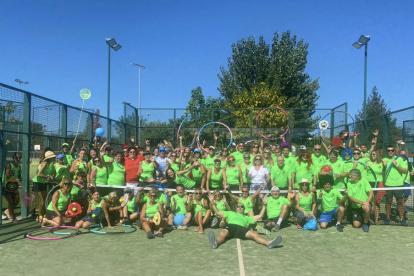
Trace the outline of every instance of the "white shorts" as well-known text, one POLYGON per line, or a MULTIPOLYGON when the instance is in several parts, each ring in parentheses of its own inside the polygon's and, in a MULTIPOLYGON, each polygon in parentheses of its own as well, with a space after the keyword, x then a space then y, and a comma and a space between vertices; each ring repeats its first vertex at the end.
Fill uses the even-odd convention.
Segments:
MULTIPOLYGON (((138 187, 138 183, 126 183, 126 186, 132 188, 136 188, 138 187)), ((136 196, 138 192, 138 189, 133 189, 134 191, 134 196, 136 196)))

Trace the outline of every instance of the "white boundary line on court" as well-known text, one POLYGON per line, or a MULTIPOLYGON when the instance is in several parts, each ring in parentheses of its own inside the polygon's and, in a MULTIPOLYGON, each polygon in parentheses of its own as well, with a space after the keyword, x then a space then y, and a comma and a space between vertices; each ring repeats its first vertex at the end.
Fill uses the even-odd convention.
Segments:
POLYGON ((238 258, 239 266, 240 276, 245 276, 245 272, 244 268, 243 257, 241 247, 240 239, 236 239, 237 244, 238 258))

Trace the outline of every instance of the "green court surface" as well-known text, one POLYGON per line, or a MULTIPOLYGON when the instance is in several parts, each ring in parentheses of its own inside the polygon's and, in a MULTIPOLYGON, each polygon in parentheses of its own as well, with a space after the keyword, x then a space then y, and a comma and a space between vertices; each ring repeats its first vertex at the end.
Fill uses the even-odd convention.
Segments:
MULTIPOLYGON (((153 275, 271 275, 279 274, 285 275, 350 275, 354 274, 371 275, 410 275, 414 269, 414 236, 412 227, 390 226, 371 226, 369 233, 365 233, 360 229, 353 229, 350 225, 346 226, 343 233, 339 233, 333 228, 314 232, 299 230, 293 224, 277 233, 283 237, 282 246, 270 250, 249 240, 240 241, 241 247, 238 251, 237 239, 230 240, 215 250, 211 249, 207 238, 208 228, 203 235, 194 232, 195 227, 190 227, 188 231, 175 231, 165 234, 164 238, 147 239, 144 231, 140 230, 130 234, 102 235, 88 233, 65 239, 53 241, 40 241, 23 238, 24 233, 30 229, 39 227, 39 223, 26 219, 17 224, 8 223, 0 226, 0 250, 1 254, 0 275, 39 275, 48 274, 71 275, 79 274, 88 275, 124 275, 128 274, 153 275)), ((276 232, 264 237, 269 240, 277 237, 276 232)), ((216 236, 220 229, 215 229, 216 236)))

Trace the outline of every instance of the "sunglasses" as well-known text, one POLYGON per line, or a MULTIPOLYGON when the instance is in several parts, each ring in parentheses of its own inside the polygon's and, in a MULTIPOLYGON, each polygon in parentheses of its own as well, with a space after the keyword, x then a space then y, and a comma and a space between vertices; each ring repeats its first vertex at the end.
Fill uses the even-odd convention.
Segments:
POLYGON ((261 159, 255 159, 255 161, 261 161, 261 159))
POLYGON ((360 153, 359 152, 355 152, 352 154, 356 155, 360 155, 360 153))
POLYGON ((134 153, 132 154, 136 154, 136 151, 130 151, 129 154, 134 153))
POLYGON ((227 152, 228 150, 227 149, 223 149, 222 152, 227 152))
POLYGON ((155 195, 150 195, 151 198, 155 198, 157 196, 155 195))
POLYGON ((264 154, 269 154, 271 152, 264 152, 264 154))
POLYGON ((162 150, 160 151, 159 152, 159 153, 163 152, 166 153, 164 152, 166 151, 162 150))
POLYGON ((307 183, 301 183, 301 185, 305 186, 309 186, 309 184, 307 183))
POLYGON ((100 159, 98 159, 94 160, 95 164, 97 162, 100 162, 100 159))
POLYGON ((195 192, 197 193, 193 193, 196 194, 203 194, 200 192, 195 192))
POLYGON ((244 157, 244 159, 250 159, 250 157, 244 157))
POLYGON ((350 176, 358 176, 355 174, 350 174, 350 176))
POLYGON ((252 148, 259 148, 259 146, 255 146, 252 148))
POLYGON ((237 205, 236 208, 243 208, 244 210, 244 206, 242 205, 237 205))
POLYGON ((18 160, 22 159, 22 157, 13 157, 18 160))
POLYGON ((234 159, 230 159, 229 162, 234 162, 236 160, 234 159))
POLYGON ((345 156, 350 156, 350 154, 346 153, 345 156))
POLYGON ((394 150, 387 150, 387 152, 394 152, 394 150))
POLYGON ((308 157, 308 155, 307 154, 303 154, 302 157, 308 157))
POLYGON ((321 149, 316 149, 315 147, 314 151, 321 151, 321 149))

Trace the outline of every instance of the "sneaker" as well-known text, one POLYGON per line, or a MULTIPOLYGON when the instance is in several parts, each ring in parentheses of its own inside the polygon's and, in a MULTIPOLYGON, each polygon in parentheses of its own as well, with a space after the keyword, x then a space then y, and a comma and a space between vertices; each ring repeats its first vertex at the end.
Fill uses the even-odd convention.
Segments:
POLYGON ((217 244, 214 233, 212 230, 210 233, 209 231, 208 238, 212 249, 217 249, 217 244))
POLYGON ((345 228, 340 224, 338 224, 337 223, 336 228, 338 232, 343 232, 343 228, 345 228))
POLYGON ((163 238, 163 233, 161 232, 159 232, 155 234, 156 237, 160 237, 163 238))
POLYGON ((282 227, 278 224, 277 223, 273 229, 273 231, 278 232, 281 228, 282 227))
POLYGON ((179 230, 188 230, 188 225, 181 225, 176 228, 179 230))
POLYGON ((266 229, 258 225, 255 227, 255 229, 258 233, 266 235, 270 235, 270 231, 269 231, 266 229))
POLYGON ((267 249, 271 249, 275 247, 281 243, 282 242, 282 238, 283 237, 279 236, 272 241, 271 242, 267 247, 269 248, 267 249))
POLYGON ((369 232, 369 228, 368 224, 363 224, 362 227, 364 232, 369 232))
POLYGON ((156 238, 155 237, 154 235, 151 231, 147 233, 147 238, 150 239, 156 238))
POLYGON ((137 220, 136 223, 137 226, 141 229, 142 229, 142 221, 141 220, 137 220))
POLYGON ((385 222, 383 223, 386 225, 390 225, 390 218, 386 218, 385 222))
POLYGON ((8 215, 2 215, 2 220, 7 220, 10 219, 6 216, 8 215))
POLYGON ((408 225, 405 219, 402 219, 401 221, 401 225, 404 226, 408 226, 408 225))

